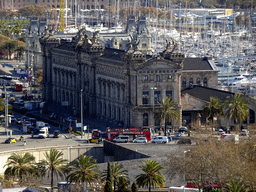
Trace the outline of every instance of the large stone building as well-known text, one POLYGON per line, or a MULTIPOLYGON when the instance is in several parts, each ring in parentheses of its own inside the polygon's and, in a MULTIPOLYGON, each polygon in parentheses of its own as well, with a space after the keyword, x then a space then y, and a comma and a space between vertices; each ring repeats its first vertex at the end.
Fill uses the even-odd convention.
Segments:
MULTIPOLYGON (((99 45, 96 36, 90 38, 84 29, 81 29, 75 38, 69 42, 56 38, 53 33, 47 32, 40 40, 42 45, 43 57, 43 99, 50 102, 60 103, 63 101, 68 101, 70 107, 80 111, 81 107, 80 102, 81 90, 83 94, 83 108, 87 114, 98 118, 120 122, 124 125, 138 127, 160 125, 159 121, 154 120, 153 113, 159 108, 160 104, 165 97, 169 97, 177 103, 177 108, 182 115, 181 89, 196 83, 213 88, 217 88, 217 75, 218 71, 212 62, 205 58, 185 58, 183 53, 179 53, 176 49, 176 43, 167 42, 166 50, 157 56, 152 56, 144 54, 139 50, 139 42, 130 43, 127 50, 122 50, 104 47, 99 45)), ((180 125, 181 120, 174 123, 180 125)))
MULTIPOLYGON (((96 10, 103 9, 109 6, 115 6, 118 4, 120 8, 132 6, 134 4, 134 0, 121 0, 117 1, 111 0, 63 0, 64 2, 64 6, 68 8, 69 9, 71 14, 74 15, 75 11, 76 11, 82 15, 82 10, 93 10, 98 9, 96 10)), ((19 10, 19 9, 29 5, 41 5, 48 6, 54 8, 60 8, 60 0, 0 0, 1 4, 1 9, 7 10, 8 9, 15 10, 19 10)))

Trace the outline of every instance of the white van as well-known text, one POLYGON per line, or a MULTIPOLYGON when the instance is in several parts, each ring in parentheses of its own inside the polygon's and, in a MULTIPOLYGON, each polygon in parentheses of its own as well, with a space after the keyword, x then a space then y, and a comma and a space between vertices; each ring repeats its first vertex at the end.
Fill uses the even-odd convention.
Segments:
POLYGON ((123 136, 118 136, 113 139, 113 142, 120 143, 127 143, 129 140, 129 136, 125 136, 121 135, 123 136))
POLYGON ((166 136, 157 136, 151 140, 151 143, 168 143, 168 137, 166 136))

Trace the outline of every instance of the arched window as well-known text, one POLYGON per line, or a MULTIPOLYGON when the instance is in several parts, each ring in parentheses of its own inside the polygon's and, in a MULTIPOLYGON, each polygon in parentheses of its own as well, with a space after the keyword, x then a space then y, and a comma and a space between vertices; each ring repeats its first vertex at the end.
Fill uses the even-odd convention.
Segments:
POLYGON ((90 6, 88 4, 87 7, 88 11, 90 8, 90 6))
POLYGON ((101 9, 104 9, 104 5, 101 5, 101 9))
POLYGON ((91 9, 95 9, 95 6, 93 5, 91 5, 91 9))
POLYGON ((197 78, 196 84, 199 85, 201 84, 200 79, 201 78, 197 78))
POLYGON ((182 83, 182 87, 185 88, 186 86, 186 80, 187 79, 183 78, 182 83))
POLYGON ((193 78, 190 78, 189 81, 189 85, 193 85, 193 78))
POLYGON ((148 115, 149 114, 145 113, 143 115, 143 126, 148 126, 148 115))
POLYGON ((203 81, 203 84, 206 88, 208 85, 206 76, 203 81))

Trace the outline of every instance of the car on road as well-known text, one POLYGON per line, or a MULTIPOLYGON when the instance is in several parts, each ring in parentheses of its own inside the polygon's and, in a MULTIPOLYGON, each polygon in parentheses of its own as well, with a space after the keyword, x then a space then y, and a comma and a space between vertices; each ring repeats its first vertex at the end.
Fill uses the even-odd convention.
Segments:
POLYGON ((8 144, 12 143, 16 143, 16 139, 12 137, 10 137, 4 141, 6 142, 4 143, 10 143, 8 144))
POLYGON ((147 139, 144 137, 139 137, 135 139, 132 141, 135 143, 147 143, 147 139))
POLYGON ((115 143, 127 143, 129 140, 129 136, 120 135, 116 137, 113 139, 114 144, 115 143))
POLYGON ((183 126, 182 126, 180 127, 179 128, 179 132, 187 132, 188 131, 187 127, 183 126))
POLYGON ((38 90, 34 89, 33 91, 32 89, 32 93, 36 94, 37 92, 38 94, 38 90))
POLYGON ((16 118, 15 121, 16 124, 21 124, 22 123, 22 119, 20 118, 16 118))
POLYGON ((58 115, 57 113, 53 113, 50 115, 50 119, 57 119, 58 115))
POLYGON ((222 130, 224 129, 219 129, 217 132, 218 135, 222 135, 226 133, 222 130))
POLYGON ((53 134, 54 139, 55 138, 59 138, 61 135, 59 130, 55 130, 53 134))
POLYGON ((168 143, 168 139, 167 136, 158 136, 154 137, 151 141, 151 143, 168 143))
POLYGON ((239 135, 244 136, 249 136, 249 131, 246 129, 242 129, 241 132, 241 134, 239 135))

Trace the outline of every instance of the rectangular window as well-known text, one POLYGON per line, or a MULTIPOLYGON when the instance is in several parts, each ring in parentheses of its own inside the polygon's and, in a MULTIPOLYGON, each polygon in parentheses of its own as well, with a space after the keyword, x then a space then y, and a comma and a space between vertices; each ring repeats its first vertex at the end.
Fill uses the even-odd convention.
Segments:
POLYGON ((170 99, 171 101, 172 99, 172 91, 168 90, 166 92, 166 97, 170 99))
POLYGON ((144 75, 143 78, 144 81, 148 81, 148 76, 146 75, 144 75))
POLYGON ((149 104, 149 91, 143 91, 142 96, 142 104, 144 105, 145 104, 149 104))
POLYGON ((160 76, 158 75, 156 75, 156 82, 160 82, 160 76))
POLYGON ((154 104, 160 104, 161 102, 161 92, 159 91, 154 91, 154 104))

